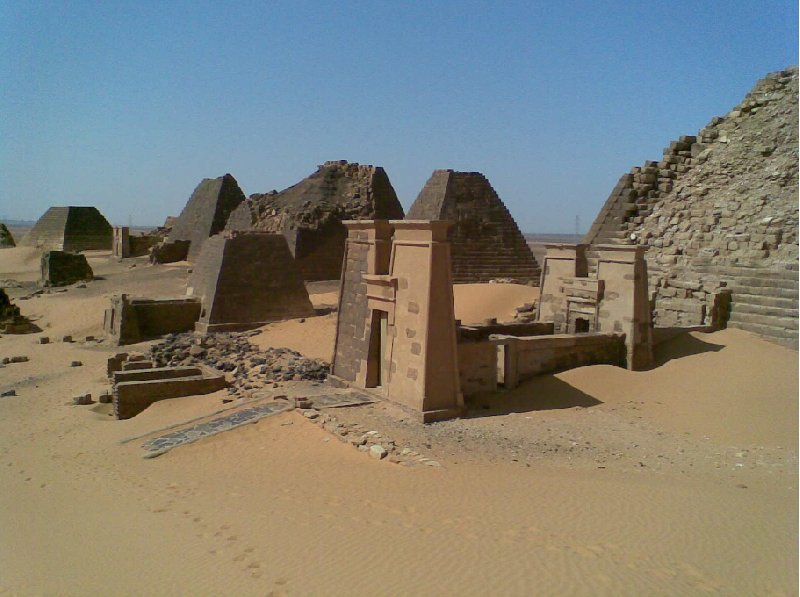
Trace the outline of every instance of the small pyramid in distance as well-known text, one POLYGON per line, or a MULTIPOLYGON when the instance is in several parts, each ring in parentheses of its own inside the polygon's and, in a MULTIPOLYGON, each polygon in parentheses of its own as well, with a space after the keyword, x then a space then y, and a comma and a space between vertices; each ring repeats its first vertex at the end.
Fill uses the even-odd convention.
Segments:
POLYGON ((39 248, 43 250, 73 251, 96 250, 111 250, 113 233, 111 225, 96 207, 84 206, 67 206, 65 207, 50 207, 39 219, 25 236, 20 240, 19 245, 39 248))

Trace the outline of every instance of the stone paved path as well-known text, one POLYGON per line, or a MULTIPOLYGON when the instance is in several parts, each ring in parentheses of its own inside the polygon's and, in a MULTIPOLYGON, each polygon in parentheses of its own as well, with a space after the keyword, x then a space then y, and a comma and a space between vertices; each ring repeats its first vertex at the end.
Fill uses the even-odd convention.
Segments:
MULTIPOLYGON (((149 440, 142 445, 145 451, 144 458, 153 458, 161 455, 176 447, 194 442, 205 437, 212 436, 222 432, 231 430, 246 424, 253 423, 265 417, 288 411, 294 408, 293 402, 282 400, 276 400, 235 411, 198 424, 175 431, 149 440)), ((363 404, 373 402, 367 395, 354 393, 344 393, 313 396, 307 398, 313 408, 325 408, 363 404)))

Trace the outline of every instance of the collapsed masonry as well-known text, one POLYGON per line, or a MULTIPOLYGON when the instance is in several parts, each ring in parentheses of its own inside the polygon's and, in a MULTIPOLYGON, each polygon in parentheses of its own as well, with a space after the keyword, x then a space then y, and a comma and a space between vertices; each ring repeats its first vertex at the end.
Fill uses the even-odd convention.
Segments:
POLYGON ((69 207, 51 207, 45 213, 34 225, 32 229, 20 240, 19 245, 39 248, 43 250, 74 251, 95 250, 110 250, 112 245, 112 228, 104 216, 94 207, 89 207, 67 206, 69 207))
POLYGON ((231 214, 227 226, 229 230, 257 230, 283 234, 286 238, 302 278, 306 280, 323 280, 338 279, 341 273, 346 233, 343 220, 403 218, 403 210, 386 173, 382 167, 339 161, 328 161, 318 167, 317 171, 298 183, 280 192, 274 191, 264 194, 254 194, 231 214))
MULTIPOLYGON (((768 75, 725 117, 716 117, 696 136, 685 136, 670 144, 659 162, 648 162, 621 177, 583 241, 588 244, 640 244, 648 247, 647 258, 650 274, 650 290, 656 326, 691 326, 712 324, 721 293, 730 292, 730 325, 797 346, 798 325, 798 69, 794 68, 768 75)), ((587 254, 591 271, 598 257, 591 246, 587 254)))
POLYGON ((205 243, 193 271, 188 293, 202 300, 202 310, 196 328, 199 332, 232 331, 252 329, 273 321, 314 315, 314 310, 303 282, 299 275, 285 238, 279 234, 255 231, 241 232, 229 231, 210 238, 205 243))
POLYGON ((411 220, 446 220, 454 223, 448 234, 452 255, 453 279, 454 283, 485 282, 500 278, 538 285, 541 271, 525 239, 513 218, 485 176, 476 172, 455 172, 451 170, 435 170, 410 209, 407 218, 411 220))
POLYGON ((181 250, 176 253, 181 257, 175 261, 187 258, 193 261, 199 254, 203 245, 209 237, 220 232, 224 229, 230 215, 246 198, 234 177, 229 173, 214 179, 203 179, 194 190, 178 218, 174 222, 165 243, 167 248, 157 245, 154 249, 156 256, 163 255, 175 258, 175 252, 168 247, 176 245, 187 249, 184 255, 181 250))
MULTIPOLYGON (((367 389, 414 411, 426 422, 460 415, 464 410, 464 399, 481 393, 496 391, 499 385, 509 389, 533 376, 572 367, 601 363, 641 368, 648 365, 649 311, 645 306, 647 277, 640 251, 612 249, 601 274, 607 278, 609 291, 598 300, 596 291, 594 329, 584 329, 575 316, 572 333, 554 334, 555 322, 477 326, 459 326, 454 317, 452 274, 447 221, 382 220, 344 222, 348 230, 331 376, 332 382, 367 389)), ((560 313, 553 303, 553 314, 560 313)))
POLYGON ((63 286, 82 281, 91 281, 94 277, 93 272, 84 254, 53 250, 42 253, 40 260, 40 284, 45 287, 52 286, 63 286))

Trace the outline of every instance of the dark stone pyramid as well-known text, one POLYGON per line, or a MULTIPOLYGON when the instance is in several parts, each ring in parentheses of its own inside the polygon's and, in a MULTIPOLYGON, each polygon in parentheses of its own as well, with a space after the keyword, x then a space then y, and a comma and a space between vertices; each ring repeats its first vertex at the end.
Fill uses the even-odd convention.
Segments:
POLYGON ((223 176, 213 179, 203 179, 195 189, 180 215, 175 222, 168 236, 168 242, 181 241, 190 241, 188 259, 194 259, 199 255, 203 245, 208 238, 224 229, 230 215, 246 198, 234 177, 230 173, 223 176))
POLYGON ((453 282, 458 283, 480 283, 495 279, 511 279, 526 283, 539 284, 540 269, 525 239, 511 215, 485 176, 476 172, 455 172, 451 170, 435 170, 405 217, 409 220, 447 220, 455 223, 449 232, 453 272, 453 282))
POLYGON ((19 242, 20 246, 32 246, 47 250, 72 251, 97 250, 110 250, 112 246, 112 228, 104 216, 94 207, 85 207, 70 206, 66 207, 51 207, 36 223, 33 227, 19 242))
POLYGON ((190 294, 202 299, 202 311, 196 329, 205 332, 252 329, 271 321, 314 315, 314 310, 304 284, 299 275, 285 239, 282 235, 255 231, 237 232, 230 231, 212 237, 206 241, 196 263, 190 283, 190 294))

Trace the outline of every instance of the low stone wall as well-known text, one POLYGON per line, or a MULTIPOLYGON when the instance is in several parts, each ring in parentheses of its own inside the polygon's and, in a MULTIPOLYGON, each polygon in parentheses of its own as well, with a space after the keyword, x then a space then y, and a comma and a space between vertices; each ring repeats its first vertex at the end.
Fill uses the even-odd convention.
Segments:
POLYGON ((200 316, 201 306, 199 299, 193 298, 171 299, 129 299, 126 294, 112 298, 111 307, 105 311, 104 328, 107 336, 120 345, 136 343, 148 339, 156 338, 169 333, 178 333, 193 330, 200 316))
MULTIPOLYGON (((142 368, 138 370, 126 370, 118 371, 113 373, 113 383, 116 384, 124 382, 145 381, 160 379, 172 379, 201 376, 203 375, 203 370, 199 367, 173 367, 153 368, 152 366, 147 368, 142 368)), ((140 364, 145 361, 139 361, 140 364)))
POLYGON ((540 336, 524 338, 510 338, 509 347, 510 351, 509 366, 506 372, 506 386, 511 387, 538 375, 565 370, 587 365, 602 364, 625 366, 626 349, 623 334, 591 333, 589 334, 540 336))
POLYGON ((522 337, 503 335, 493 335, 487 339, 461 341, 458 345, 458 357, 460 388, 465 397, 495 392, 500 382, 505 389, 510 389, 535 376, 592 364, 607 364, 624 367, 626 358, 625 336, 621 334, 590 333, 573 335, 569 334, 522 337))
MULTIPOLYGON (((152 379, 141 381, 124 381, 114 385, 113 405, 115 414, 118 419, 126 419, 136 416, 153 403, 161 400, 179 397, 206 394, 212 393, 225 388, 227 384, 223 375, 211 376, 200 375, 188 377, 152 379)), ((130 373, 144 374, 144 371, 130 373)), ((161 374, 165 373, 162 369, 161 374)))

